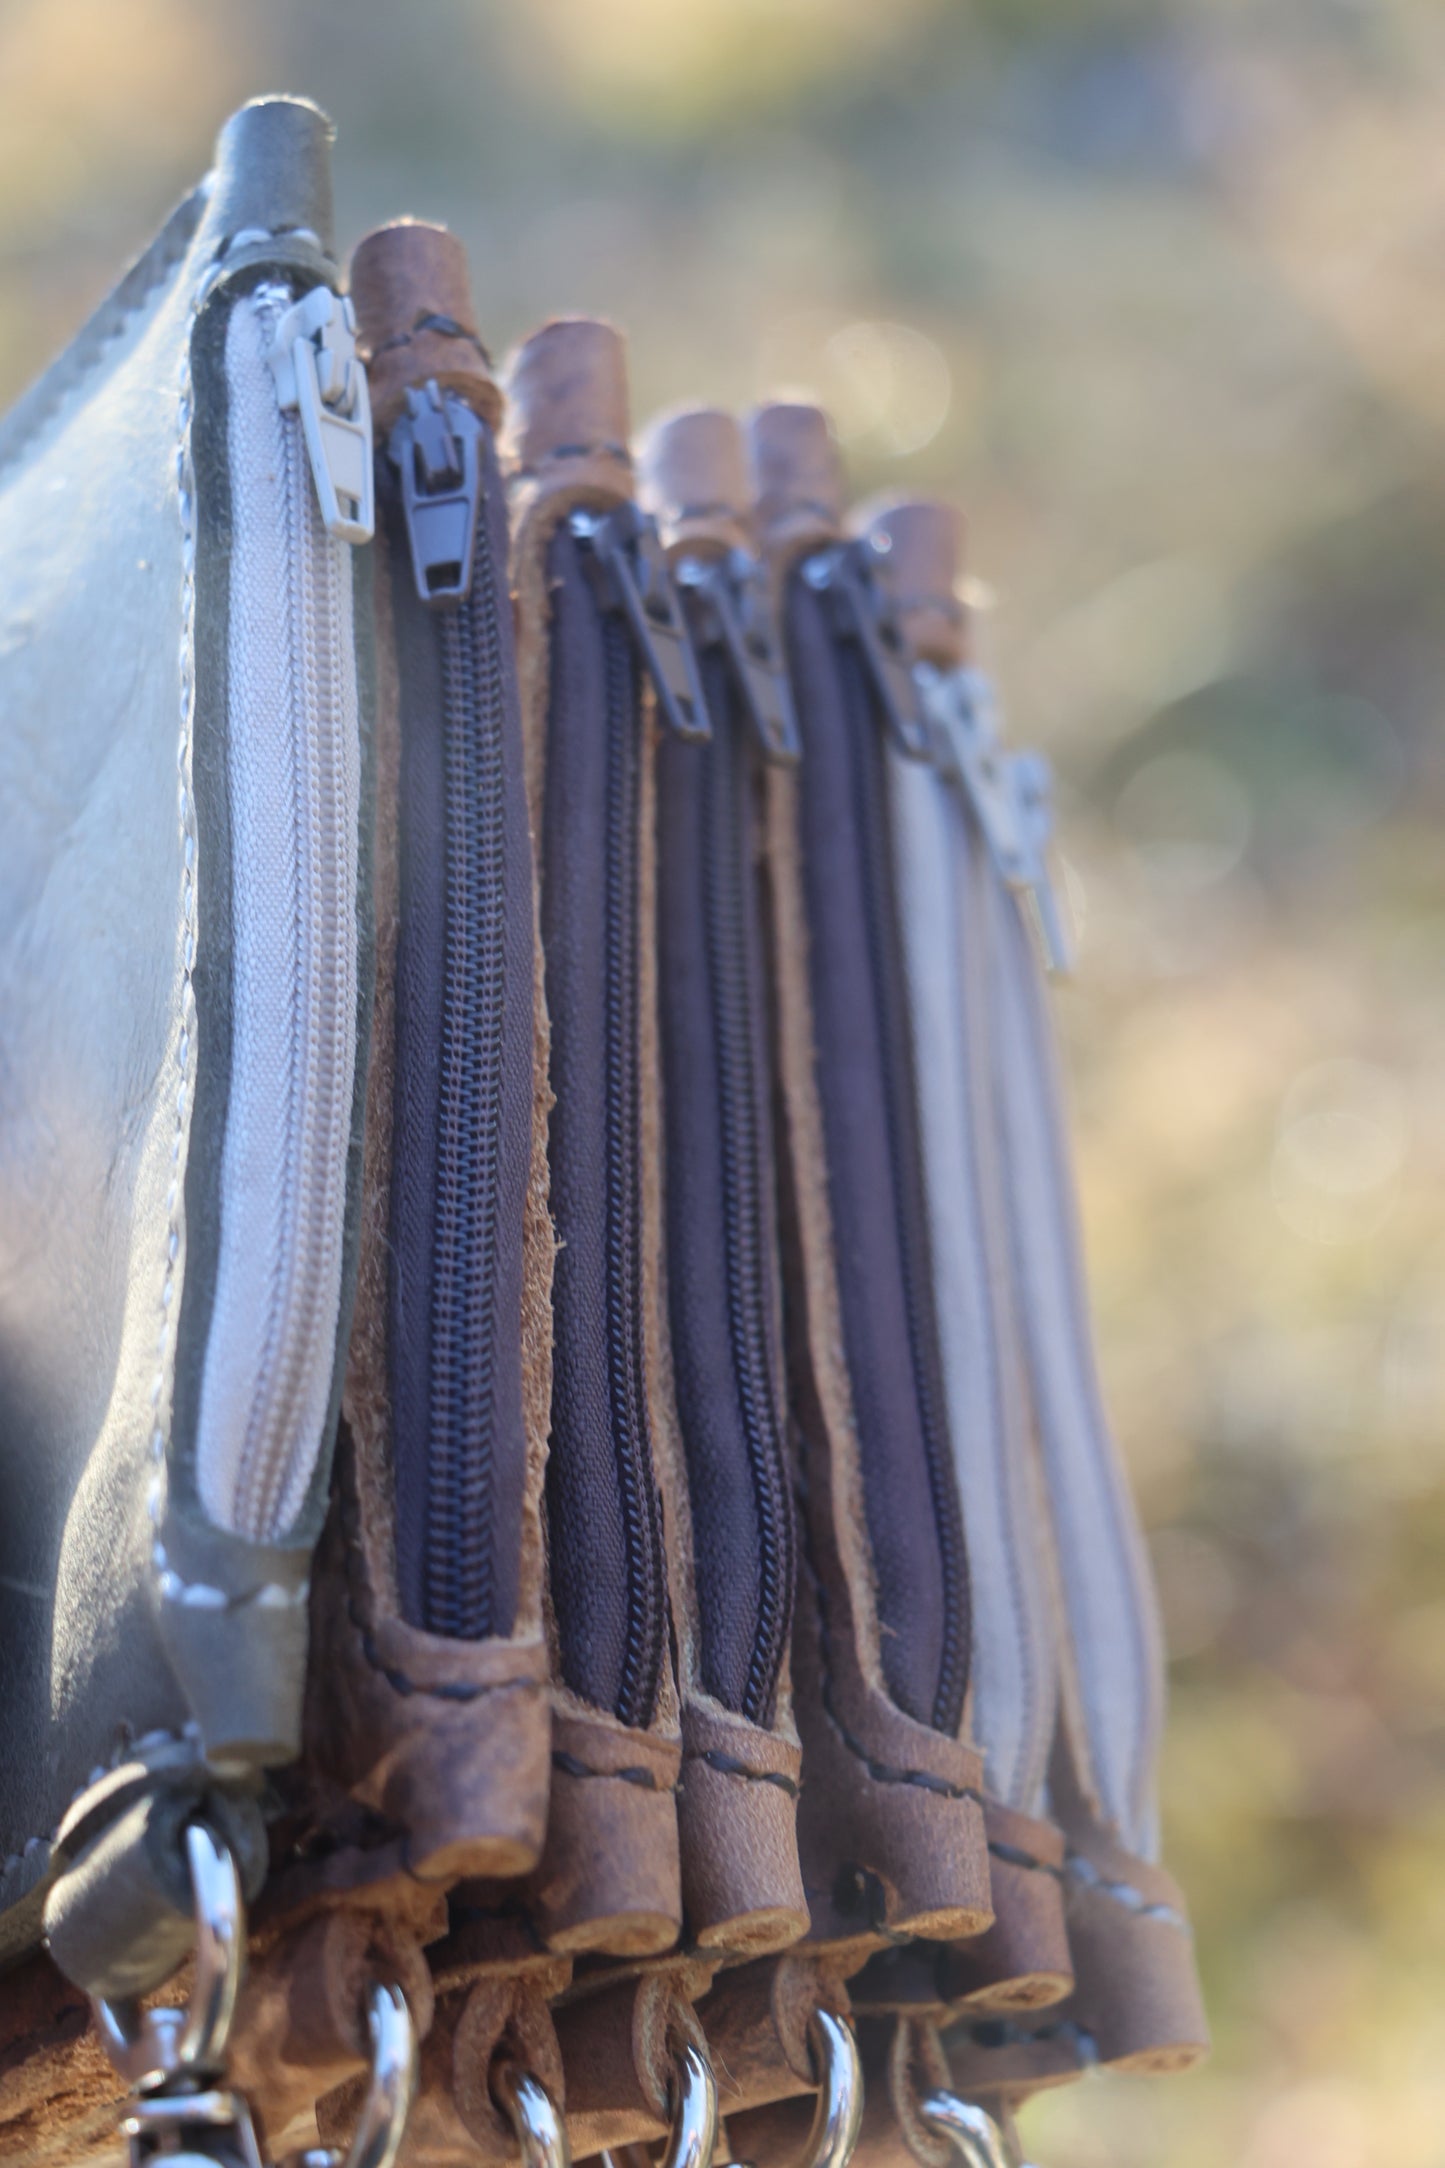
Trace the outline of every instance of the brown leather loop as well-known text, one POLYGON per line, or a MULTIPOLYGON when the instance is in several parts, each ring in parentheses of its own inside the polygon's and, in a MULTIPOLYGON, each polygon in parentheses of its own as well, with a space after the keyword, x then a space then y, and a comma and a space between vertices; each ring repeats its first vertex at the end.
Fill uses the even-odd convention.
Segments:
POLYGON ((904 639, 914 655, 943 669, 953 669, 968 659, 968 626, 966 612, 956 593, 964 563, 965 525, 959 509, 947 500, 889 495, 868 500, 850 517, 849 526, 886 545, 881 556, 904 639))
POLYGON ((477 327, 464 245, 444 226, 404 220, 373 230, 357 247, 350 266, 350 289, 367 367, 374 423, 379 437, 389 430, 403 409, 407 389, 434 379, 441 389, 456 391, 494 428, 500 423, 503 401, 477 327))
POLYGON ((516 480, 572 489, 584 482, 604 493, 628 494, 631 485, 630 424, 626 347, 622 333, 599 318, 556 318, 537 331, 509 358, 504 376, 509 410, 505 444, 509 465, 516 480))
POLYGON ((755 409, 748 423, 756 524, 764 548, 780 565, 811 548, 818 548, 838 538, 845 496, 842 464, 831 422, 821 408, 804 403, 776 402, 755 409))
POLYGON ((656 516, 668 552, 719 555, 735 548, 749 549, 754 545, 749 513, 751 489, 746 438, 739 420, 724 410, 711 407, 676 408, 655 418, 644 434, 639 453, 639 502, 656 516))

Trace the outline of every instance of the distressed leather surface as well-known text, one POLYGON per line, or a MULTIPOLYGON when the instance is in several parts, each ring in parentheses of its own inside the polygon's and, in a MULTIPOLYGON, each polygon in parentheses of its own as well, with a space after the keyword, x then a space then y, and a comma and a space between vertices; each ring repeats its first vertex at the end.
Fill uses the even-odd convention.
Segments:
POLYGON ((262 265, 289 266, 302 285, 326 275, 329 126, 315 108, 277 100, 239 113, 222 136, 216 172, 182 207, 68 351, 0 427, 0 1435, 0 1634, 5 1751, 0 1763, 0 1960, 33 1942, 57 1824, 80 1786, 119 1759, 194 1760, 206 1749, 257 1760, 295 1749, 305 1626, 307 1540, 262 1549, 209 1529, 194 1502, 186 1438, 172 1423, 190 1255, 206 1231, 187 1221, 198 1166, 221 1149, 226 1089, 197 1025, 193 972, 204 949, 223 1000, 230 894, 196 846, 195 734, 186 692, 196 640, 188 589, 195 534, 214 547, 215 488, 189 486, 186 382, 201 279, 217 263, 222 284, 262 265))

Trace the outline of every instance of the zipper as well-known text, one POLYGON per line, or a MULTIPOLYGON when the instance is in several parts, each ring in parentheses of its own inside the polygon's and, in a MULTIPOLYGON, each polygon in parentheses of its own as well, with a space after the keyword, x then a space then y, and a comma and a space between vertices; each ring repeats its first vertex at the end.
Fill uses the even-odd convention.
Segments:
POLYGON ((232 865, 232 1049, 221 1179, 222 1208, 213 1310, 202 1380, 196 1478, 203 1505, 214 1521, 253 1541, 278 1541, 297 1519, 313 1478, 329 1413, 339 1317, 357 1040, 360 748, 349 540, 361 539, 367 487, 337 510, 341 526, 328 528, 318 484, 315 444, 333 494, 355 477, 335 447, 370 440, 363 369, 345 350, 336 297, 320 287, 294 308, 289 288, 271 284, 235 302, 227 328, 232 537, 227 685, 227 763, 232 865), (336 401, 341 437, 309 430, 304 391, 289 405, 269 361, 289 329, 291 366, 314 376, 318 407, 336 401), (327 326, 338 368, 321 360, 327 326), (297 329, 297 307, 314 329, 297 329))
POLYGON ((1163 1699, 1162 1645, 1141 1537, 1106 1413, 1095 1361, 1053 1042, 1033 940, 1017 900, 1000 878, 989 882, 989 941, 992 964, 991 1006, 997 1030, 996 1117, 1008 1190, 1012 1263, 1024 1328, 1035 1426, 1047 1490, 1053 1541, 1093 1779, 1107 1821, 1133 1850, 1151 1857, 1157 1841, 1153 1786, 1163 1699))
POLYGON ((488 511, 500 509, 500 489, 481 422, 462 399, 432 382, 411 392, 386 448, 395 479, 393 522, 407 537, 392 563, 402 737, 399 807, 401 850, 391 1224, 389 1352, 396 1484, 398 1583, 405 1615, 428 1632, 466 1640, 510 1632, 515 1609, 525 1442, 520 1375, 521 1254, 531 1115, 531 890, 510 622, 500 590, 488 511))
POLYGON ((607 967, 604 1057, 606 1124, 606 1268, 605 1307, 609 1401, 626 1540, 627 1568, 626 1659, 615 1712, 624 1724, 643 1727, 652 1720, 660 1676, 667 1611, 660 1504, 653 1472, 646 1394, 641 1266, 642 1254, 638 835, 641 773, 641 725, 628 632, 611 614, 603 623, 606 754, 605 918, 607 967))
POLYGON ((735 551, 727 561, 686 557, 676 567, 714 733, 710 746, 665 740, 658 749, 659 987, 668 1153, 669 1283, 674 1378, 694 1514, 707 1529, 710 1569, 699 1574, 703 1680, 709 1692, 751 1722, 770 1724, 792 1617, 796 1545, 782 1394, 776 1212, 769 1136, 768 1065, 756 847, 757 752, 785 760, 797 759, 796 725, 776 632, 757 606, 754 561, 735 551))
MULTIPOLYGON (((928 1525, 939 1576, 936 1661, 931 1692, 920 1700, 916 1669, 904 1707, 937 1730, 956 1735, 962 1721, 970 1650, 968 1570, 943 1390, 904 977, 905 967, 889 834, 883 736, 912 758, 927 744, 911 678, 878 667, 889 648, 859 629, 866 619, 877 634, 880 587, 855 544, 816 553, 800 565, 799 599, 810 590, 818 597, 837 670, 837 725, 820 712, 804 739, 806 770, 825 759, 841 770, 835 803, 851 831, 851 877, 861 912, 862 960, 875 1028, 869 1103, 881 1109, 885 1168, 871 1210, 885 1193, 892 1256, 871 1258, 868 1272, 897 1271, 896 1293, 906 1354, 908 1427, 921 1459, 928 1525)), ((818 1058, 828 1155, 836 1218, 855 1180, 844 1140, 849 1111, 839 1103, 830 1123, 835 1091, 828 1044, 820 1031, 818 1058)), ((879 1576, 885 1671, 903 1680, 912 1590, 882 1586, 891 1574, 879 1576)), ((877 1510, 885 1511, 901 1437, 862 1438, 877 1510)), ((814 825, 804 858, 831 859, 850 846, 814 825)), ((893 1525, 889 1543, 911 1549, 921 1540, 919 1528, 893 1525)), ((815 1009, 824 1010, 831 996, 814 969, 815 1009)), ((859 1397, 859 1360, 850 1349, 849 1365, 859 1397)), ((804 790, 805 830, 816 786, 804 790)), ((867 1240, 858 1226, 846 1240, 867 1240)))
POLYGON ((758 1529, 758 1593, 753 1655, 741 1713, 760 1724, 769 1721, 781 1662, 791 1626, 795 1565, 795 1543, 780 1390, 772 1266, 776 1248, 765 1234, 770 1169, 762 1144, 759 1091, 762 1051, 755 1036, 760 1004, 756 979, 759 932, 753 863, 752 780, 747 743, 733 715, 727 726, 728 741, 708 754, 704 884, 711 1003, 718 1056, 718 1116, 722 1145, 729 1324, 748 1461, 753 1476, 758 1529))
MULTIPOLYGON (((643 1729, 655 1716, 666 1652, 668 1609, 662 1528, 648 1413, 643 1290, 640 825, 645 747, 639 664, 654 666, 615 576, 628 525, 605 527, 616 515, 573 514, 556 527, 549 546, 551 671, 543 832, 542 923, 556 1099, 550 1138, 552 1202, 559 1246, 554 1287, 554 1381, 547 1486, 550 1578, 564 1680, 579 1698, 643 1729)), ((687 682, 697 678, 689 650, 687 682)))
POLYGON ((1026 1813, 1039 1812, 1058 1701, 1053 1621, 1035 1544, 1036 1505, 1027 1474, 1031 1445, 1023 1396, 1022 1349, 1008 1266, 1007 1234, 991 1114, 988 859, 963 801, 937 771, 889 753, 888 771, 901 923, 907 948, 911 1023, 945 1391, 969 1555, 974 1625, 972 1726, 994 1797, 1026 1813))

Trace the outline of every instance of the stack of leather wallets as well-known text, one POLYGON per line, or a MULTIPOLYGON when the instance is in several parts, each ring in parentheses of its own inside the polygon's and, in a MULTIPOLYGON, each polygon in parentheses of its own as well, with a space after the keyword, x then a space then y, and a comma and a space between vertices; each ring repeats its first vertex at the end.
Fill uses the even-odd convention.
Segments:
POLYGON ((1095 2067, 1180 2069, 1207 2043, 1182 1897, 1156 1856, 1161 1662, 1153 1596, 1094 1366, 1046 983, 1069 963, 1043 762, 1007 748, 960 600, 961 522, 950 504, 906 496, 851 507, 831 425, 814 406, 674 410, 634 438, 622 335, 602 321, 554 320, 494 368, 455 238, 413 222, 371 233, 343 273, 332 255, 328 124, 312 106, 274 99, 235 115, 205 181, 0 430, 0 1611, 1 1615, 0 2154, 37 2168, 110 2157, 122 2133, 134 2159, 532 2165, 661 2147, 668 2162, 1010 2161, 1019 2102, 1095 2067))

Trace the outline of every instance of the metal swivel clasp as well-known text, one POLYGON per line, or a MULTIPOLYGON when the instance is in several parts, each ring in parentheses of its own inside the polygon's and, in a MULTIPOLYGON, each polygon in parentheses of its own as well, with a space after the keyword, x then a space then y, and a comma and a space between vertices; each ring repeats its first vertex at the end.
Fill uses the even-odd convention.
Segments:
MULTIPOLYGON (((137 2003, 92 2000, 98 2031, 114 2063, 132 2090, 120 2126, 129 2143, 131 2168, 265 2168, 247 2101, 224 2084, 226 2052, 244 1970, 246 1937, 240 1880, 231 1852, 202 1820, 186 1825, 185 1844, 195 1907, 196 1941, 194 1985, 185 2008, 142 2011, 137 2003)), ((370 1991, 367 2009, 372 2052, 371 2082, 344 2168, 394 2168, 416 2082, 416 2038, 405 2000, 394 1986, 377 1984, 370 1991)), ((325 2147, 298 2156, 290 2168, 343 2168, 341 2153, 325 2147)))

